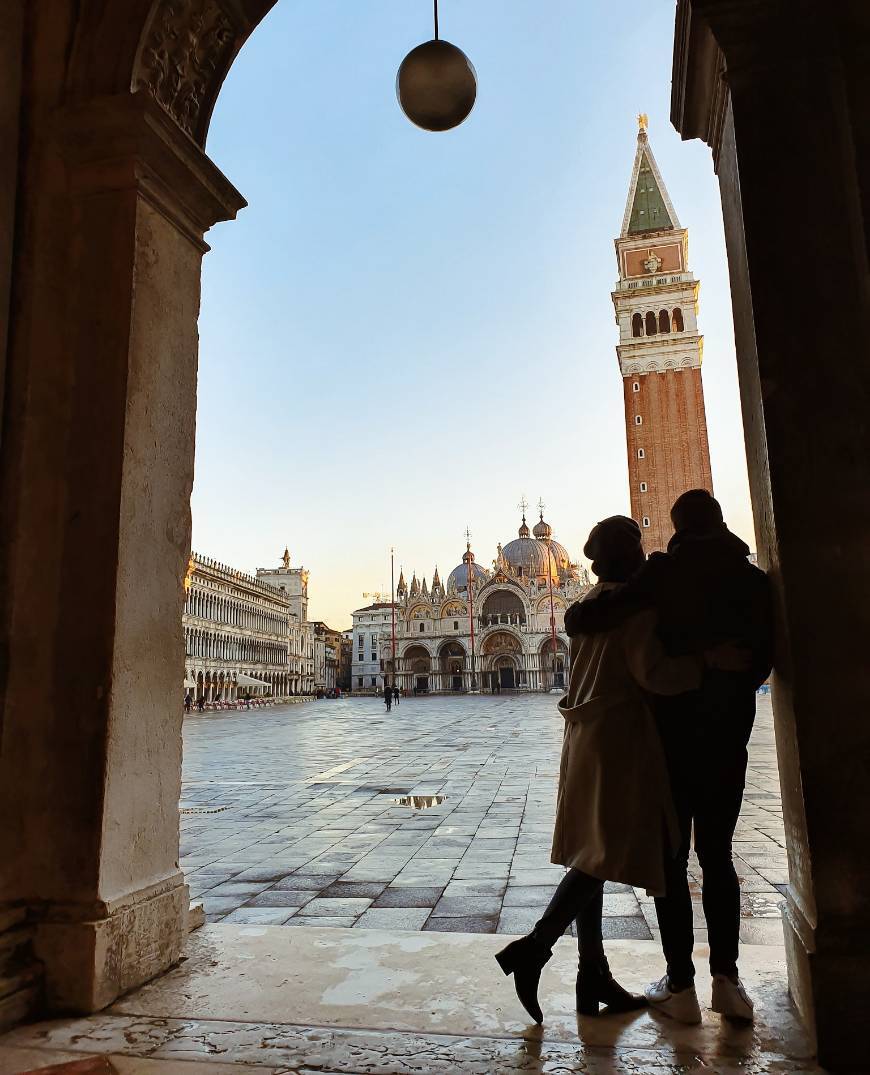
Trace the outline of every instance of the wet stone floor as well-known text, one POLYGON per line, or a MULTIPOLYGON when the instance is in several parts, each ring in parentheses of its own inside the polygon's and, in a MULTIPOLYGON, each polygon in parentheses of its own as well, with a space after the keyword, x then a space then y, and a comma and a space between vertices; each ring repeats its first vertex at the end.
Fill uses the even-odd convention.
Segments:
MULTIPOLYGON (((330 700, 250 712, 221 712, 185 718, 182 808, 182 861, 193 899, 202 900, 208 922, 471 933, 523 933, 536 922, 564 871, 548 862, 562 728, 554 695, 405 698, 389 715, 376 697, 330 700)), ((736 863, 743 890, 742 941, 755 944, 782 944, 779 908, 788 875, 769 697, 759 697, 758 716, 751 744, 746 794, 735 843, 736 863)), ((648 941, 656 936, 655 908, 642 891, 610 884, 605 894, 606 938, 648 941)), ((698 943, 706 942, 696 866, 693 862, 698 943)))

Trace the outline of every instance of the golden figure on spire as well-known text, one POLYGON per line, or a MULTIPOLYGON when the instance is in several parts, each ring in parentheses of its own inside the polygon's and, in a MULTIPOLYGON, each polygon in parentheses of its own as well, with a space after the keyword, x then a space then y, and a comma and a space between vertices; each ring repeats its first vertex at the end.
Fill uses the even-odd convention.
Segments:
POLYGON ((648 117, 646 113, 639 113, 637 117, 639 132, 646 132, 648 125, 648 117))

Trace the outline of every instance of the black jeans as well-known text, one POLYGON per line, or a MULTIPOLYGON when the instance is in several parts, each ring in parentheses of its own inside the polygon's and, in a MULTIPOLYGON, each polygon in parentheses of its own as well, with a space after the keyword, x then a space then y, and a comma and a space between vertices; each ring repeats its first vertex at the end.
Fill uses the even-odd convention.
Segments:
POLYGON ((695 971, 692 956, 694 942, 692 905, 686 869, 694 826, 694 844, 702 872, 702 899, 708 934, 711 974, 737 975, 741 892, 732 859, 732 842, 742 803, 747 763, 747 747, 755 715, 755 691, 734 690, 727 677, 708 674, 701 691, 675 699, 657 699, 657 721, 665 751, 680 830, 680 846, 676 857, 668 861, 666 873, 667 895, 654 900, 671 984, 682 987, 692 984, 695 971))
POLYGON ((598 962, 604 957, 602 931, 603 895, 604 882, 572 868, 560 882, 544 914, 535 926, 534 933, 550 949, 575 919, 578 931, 578 944, 581 962, 598 962))

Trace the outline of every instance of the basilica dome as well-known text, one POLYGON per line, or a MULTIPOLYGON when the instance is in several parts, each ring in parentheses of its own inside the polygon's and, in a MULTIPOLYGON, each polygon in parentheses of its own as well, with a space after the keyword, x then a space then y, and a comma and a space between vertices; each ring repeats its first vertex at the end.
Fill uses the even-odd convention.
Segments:
POLYGON ((447 590, 454 588, 458 591, 465 591, 468 587, 469 576, 478 584, 487 580, 487 574, 483 568, 476 564, 469 545, 463 557, 463 563, 457 566, 449 575, 447 585, 447 590))
POLYGON ((539 578, 546 578, 551 574, 555 581, 571 573, 571 562, 567 550, 559 543, 551 538, 552 529, 542 518, 534 527, 534 537, 530 536, 530 532, 524 517, 517 538, 505 545, 502 550, 503 559, 522 577, 539 578))

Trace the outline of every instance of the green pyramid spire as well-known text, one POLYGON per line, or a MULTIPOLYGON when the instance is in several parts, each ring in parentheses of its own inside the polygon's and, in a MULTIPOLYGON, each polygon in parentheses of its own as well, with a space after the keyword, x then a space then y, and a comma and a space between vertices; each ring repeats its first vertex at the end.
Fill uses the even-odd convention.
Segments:
POLYGON ((641 153, 640 163, 634 190, 627 234, 635 234, 647 231, 672 229, 674 226, 645 147, 641 153))

